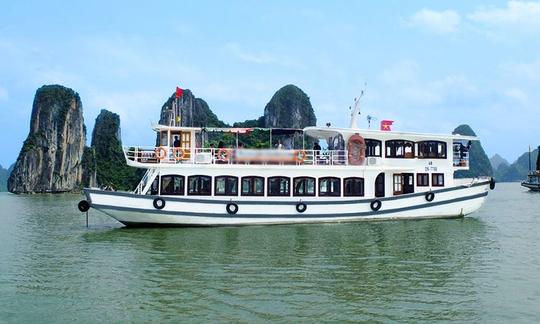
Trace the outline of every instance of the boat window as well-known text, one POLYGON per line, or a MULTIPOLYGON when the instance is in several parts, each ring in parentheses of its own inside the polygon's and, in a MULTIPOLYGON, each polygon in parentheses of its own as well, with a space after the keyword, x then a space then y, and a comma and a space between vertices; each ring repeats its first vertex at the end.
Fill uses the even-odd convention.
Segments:
POLYGON ((344 196, 364 196, 364 179, 359 177, 350 177, 344 179, 344 196))
POLYGON ((195 175, 197 176, 189 176, 188 179, 188 195, 211 195, 211 177, 209 176, 195 175))
POLYGON ((341 182, 339 178, 333 177, 325 177, 323 178, 319 178, 319 196, 340 196, 341 194, 340 182, 341 182))
POLYGON ((296 196, 315 196, 315 178, 309 177, 296 177, 293 182, 294 184, 293 195, 296 196))
POLYGON ((375 197, 384 197, 385 195, 385 175, 384 173, 380 173, 376 178, 375 183, 375 197))
POLYGON ((245 177, 242 177, 242 193, 240 193, 244 196, 263 196, 264 194, 264 179, 263 177, 253 176, 249 176, 245 177))
POLYGON ((428 158, 445 159, 447 156, 447 147, 446 142, 438 141, 419 141, 418 144, 418 158, 428 158))
POLYGON ((429 186, 429 174, 425 173, 418 173, 417 176, 417 186, 429 186))
POLYGON ((286 177, 283 177, 278 176, 274 177, 269 177, 268 180, 268 196, 290 196, 290 178, 286 177))
POLYGON ((238 177, 230 176, 216 176, 215 179, 215 195, 230 196, 237 196, 238 194, 238 177))
POLYGON ((386 150, 386 158, 414 158, 414 142, 405 140, 390 140, 385 142, 386 150))
POLYGON ((382 142, 378 140, 372 139, 365 139, 366 151, 366 156, 368 157, 372 156, 373 157, 381 157, 382 155, 382 142))
POLYGON ((432 186, 444 186, 444 174, 440 173, 433 173, 432 176, 432 186))
MULTIPOLYGON (((184 195, 184 176, 178 175, 162 175, 161 178, 161 195, 184 195)), ((152 184, 150 191, 152 195, 158 195, 158 181, 159 177, 157 177, 152 184)))
POLYGON ((403 193, 403 178, 401 174, 394 174, 393 177, 393 194, 395 195, 399 195, 403 193))

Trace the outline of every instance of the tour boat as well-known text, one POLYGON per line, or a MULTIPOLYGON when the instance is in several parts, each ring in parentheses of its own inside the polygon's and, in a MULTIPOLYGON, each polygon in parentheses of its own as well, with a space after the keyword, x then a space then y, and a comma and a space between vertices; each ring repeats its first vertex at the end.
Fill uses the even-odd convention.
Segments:
POLYGON ((527 179, 521 182, 522 186, 527 188, 532 191, 540 191, 540 145, 538 148, 539 155, 538 153, 536 164, 536 170, 532 170, 531 165, 531 151, 529 146, 529 171, 527 177, 527 179))
POLYGON ((110 216, 127 226, 212 226, 369 221, 386 220, 441 218, 457 218, 474 212, 480 208, 489 192, 495 185, 494 179, 485 177, 464 179, 454 179, 454 171, 469 169, 469 144, 478 138, 459 134, 443 135, 363 129, 356 127, 356 106, 349 128, 321 127, 308 127, 301 129, 257 129, 268 132, 271 144, 281 138, 285 144, 261 149, 242 147, 238 138, 256 128, 208 128, 183 126, 154 124, 153 129, 157 132, 159 147, 127 147, 123 149, 128 166, 146 169, 146 173, 133 192, 119 192, 88 188, 84 190, 87 199, 79 202, 79 210, 84 211, 93 208, 110 216), (236 137, 236 143, 228 147, 209 147, 208 133, 227 132, 236 137), (323 147, 312 145, 317 141, 321 142, 323 147))

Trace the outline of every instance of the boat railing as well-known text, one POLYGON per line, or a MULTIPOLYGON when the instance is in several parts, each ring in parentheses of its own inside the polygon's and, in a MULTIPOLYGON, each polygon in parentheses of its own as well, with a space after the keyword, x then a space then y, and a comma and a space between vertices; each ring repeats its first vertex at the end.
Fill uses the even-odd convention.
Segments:
POLYGON ((348 165, 348 154, 347 150, 308 150, 298 149, 294 150, 282 149, 209 148, 205 148, 155 147, 125 147, 124 153, 127 160, 140 163, 157 164, 237 164, 290 165, 348 165))

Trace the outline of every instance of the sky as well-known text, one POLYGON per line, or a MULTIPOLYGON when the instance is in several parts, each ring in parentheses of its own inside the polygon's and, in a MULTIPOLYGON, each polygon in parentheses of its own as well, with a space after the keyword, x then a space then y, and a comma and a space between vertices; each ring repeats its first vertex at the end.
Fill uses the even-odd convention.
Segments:
POLYGON ((498 153, 511 162, 529 147, 540 145, 540 2, 532 1, 280 1, 12 1, 0 0, 0 132, 1 144, 0 165, 7 167, 14 162, 28 133, 33 99, 36 89, 45 84, 61 84, 78 92, 82 100, 89 141, 94 122, 100 110, 105 108, 120 115, 123 145, 152 145, 155 138, 149 124, 158 120, 160 108, 177 86, 190 89, 196 96, 204 99, 219 118, 229 123, 260 117, 274 93, 284 85, 295 84, 309 96, 320 125, 348 126, 350 106, 363 89, 359 127, 367 129, 367 115, 395 121, 392 129, 402 131, 449 133, 458 125, 468 123, 476 133, 489 156, 498 153))

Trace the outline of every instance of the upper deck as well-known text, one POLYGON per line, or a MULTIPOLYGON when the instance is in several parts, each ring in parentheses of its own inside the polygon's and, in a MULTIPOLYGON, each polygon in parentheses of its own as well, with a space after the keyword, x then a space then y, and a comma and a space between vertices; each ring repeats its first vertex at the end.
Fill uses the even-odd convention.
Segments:
POLYGON ((326 127, 308 127, 304 129, 229 128, 207 128, 154 125, 153 129, 158 133, 159 147, 125 147, 124 151, 127 163, 132 166, 142 168, 152 168, 176 165, 206 165, 210 164, 229 165, 275 165, 328 167, 335 166, 424 169, 437 168, 451 171, 468 169, 470 141, 478 139, 474 136, 428 134, 326 127), (268 148, 259 149, 247 148, 242 145, 241 137, 255 130, 268 132, 270 144, 268 148), (215 147, 209 143, 207 134, 212 132, 224 132, 232 134, 235 139, 232 144, 215 147), (322 147, 312 146, 317 141, 324 142, 322 147), (282 140, 289 137, 294 138, 283 145, 282 140))

